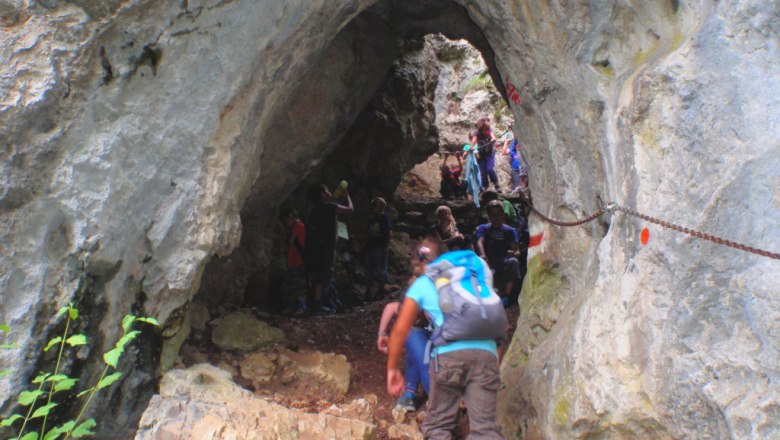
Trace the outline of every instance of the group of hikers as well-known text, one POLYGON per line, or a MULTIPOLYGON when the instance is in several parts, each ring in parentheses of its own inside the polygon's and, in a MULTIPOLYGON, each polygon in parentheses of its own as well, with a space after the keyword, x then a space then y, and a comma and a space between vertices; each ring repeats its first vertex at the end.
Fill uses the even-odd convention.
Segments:
MULTIPOLYGON (((529 236, 526 205, 516 205, 501 197, 498 179, 493 170, 492 147, 488 151, 481 140, 496 141, 489 128, 489 120, 482 118, 478 123, 471 143, 477 147, 467 149, 467 156, 485 159, 482 187, 473 195, 477 206, 483 205, 488 218, 470 234, 462 234, 450 207, 445 204, 436 208, 436 221, 413 252, 412 275, 403 299, 386 305, 380 320, 376 349, 387 355, 387 389, 390 394, 399 396, 397 408, 413 412, 423 396, 427 395, 427 413, 421 429, 426 439, 450 438, 456 424, 461 401, 466 404, 471 438, 503 438, 496 419, 496 394, 499 388, 499 346, 507 335, 508 324, 505 309, 516 304, 526 269, 529 236), (399 367, 404 348, 406 352, 404 373, 399 367), (488 189, 487 179, 494 183, 496 190, 488 189)), ((324 183, 310 185, 307 195, 310 206, 304 224, 293 209, 282 210, 280 218, 288 229, 287 290, 293 292, 287 312, 298 316, 332 313, 341 304, 333 292, 333 277, 338 235, 338 216, 353 214, 354 208, 345 183, 338 187, 335 198, 324 183)), ((370 201, 372 212, 368 221, 365 254, 366 286, 363 299, 367 301, 381 298, 388 280, 387 265, 388 250, 393 228, 384 199, 377 197, 370 201)), ((520 191, 527 191, 527 176, 524 165, 513 179, 512 186, 520 191)), ((511 142, 516 153, 516 142, 511 142)))
POLYGON ((492 182, 497 192, 502 192, 497 174, 495 170, 495 157, 498 146, 508 159, 510 170, 510 193, 517 193, 527 187, 528 180, 525 162, 518 141, 512 134, 512 124, 508 125, 505 133, 498 139, 492 131, 489 118, 485 117, 478 120, 473 131, 469 135, 469 143, 464 145, 462 150, 455 153, 457 165, 448 164, 450 156, 449 152, 444 153, 443 161, 440 167, 441 174, 440 193, 444 199, 459 198, 468 198, 478 204, 478 194, 487 189, 492 182))

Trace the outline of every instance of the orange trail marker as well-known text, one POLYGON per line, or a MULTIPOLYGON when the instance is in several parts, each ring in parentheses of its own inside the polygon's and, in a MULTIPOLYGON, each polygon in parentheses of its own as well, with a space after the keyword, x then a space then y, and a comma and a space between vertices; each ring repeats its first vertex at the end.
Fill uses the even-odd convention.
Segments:
POLYGON ((644 227, 641 231, 640 236, 640 240, 642 244, 643 245, 647 245, 650 236, 649 231, 647 227, 644 227))

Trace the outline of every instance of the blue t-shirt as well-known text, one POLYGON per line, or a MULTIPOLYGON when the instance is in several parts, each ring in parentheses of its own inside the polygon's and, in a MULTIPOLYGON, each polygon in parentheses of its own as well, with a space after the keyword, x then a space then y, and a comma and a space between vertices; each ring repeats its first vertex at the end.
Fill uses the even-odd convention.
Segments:
POLYGON ((493 227, 491 223, 487 223, 478 226, 475 234, 477 239, 484 237, 484 245, 485 256, 492 269, 502 265, 513 243, 518 243, 517 231, 510 226, 503 224, 499 227, 493 227))
MULTIPOLYGON (((427 313, 437 327, 442 325, 445 320, 438 303, 438 293, 434 283, 429 277, 423 275, 417 278, 407 291, 405 296, 416 302, 419 307, 427 313)), ((458 350, 471 349, 487 350, 497 356, 497 346, 495 340, 464 340, 460 341, 454 341, 440 346, 433 349, 432 356, 458 350)))
POLYGON ((511 169, 520 171, 520 175, 527 175, 526 166, 522 156, 518 150, 518 143, 517 139, 513 139, 509 147, 509 153, 511 160, 511 169))

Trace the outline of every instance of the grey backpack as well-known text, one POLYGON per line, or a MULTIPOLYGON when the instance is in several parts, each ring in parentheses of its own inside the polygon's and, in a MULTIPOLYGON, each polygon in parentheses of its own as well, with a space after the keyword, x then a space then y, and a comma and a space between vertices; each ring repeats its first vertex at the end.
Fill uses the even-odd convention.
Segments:
POLYGON ((434 347, 457 340, 491 340, 502 341, 506 336, 508 321, 505 310, 500 298, 493 289, 493 275, 487 263, 470 250, 452 252, 442 255, 437 262, 426 267, 426 274, 435 284, 439 298, 439 305, 445 318, 442 325, 434 328, 431 340, 434 347))

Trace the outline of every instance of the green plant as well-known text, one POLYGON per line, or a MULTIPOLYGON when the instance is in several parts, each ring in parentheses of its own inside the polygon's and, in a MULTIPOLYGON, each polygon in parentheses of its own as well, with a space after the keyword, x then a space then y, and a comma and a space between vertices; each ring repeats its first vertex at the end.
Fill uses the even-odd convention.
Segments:
MULTIPOLYGON (((121 320, 122 335, 111 350, 103 354, 104 368, 96 384, 79 392, 76 396, 80 398, 86 397, 76 417, 46 431, 48 418, 52 411, 58 404, 54 399, 55 394, 67 391, 73 392, 78 379, 70 377, 60 371, 65 347, 73 348, 88 344, 87 336, 83 334, 68 334, 72 326, 79 318, 79 311, 71 304, 58 310, 57 317, 66 315, 65 328, 62 335, 51 339, 44 348, 44 353, 55 347, 58 349, 55 366, 52 372, 41 372, 31 381, 38 388, 21 392, 18 397, 18 404, 28 409, 25 414, 14 414, 0 422, 0 427, 12 428, 17 422, 21 423, 17 436, 10 440, 55 440, 64 435, 64 440, 71 437, 76 438, 94 435, 93 429, 96 425, 95 420, 91 418, 81 421, 95 393, 113 384, 122 376, 122 372, 116 370, 117 364, 127 345, 136 338, 140 331, 131 329, 136 321, 154 325, 159 325, 155 318, 139 317, 127 315, 121 320), (32 419, 41 419, 40 428, 24 432, 32 419), (40 405, 45 399, 45 404, 40 405)), ((7 331, 7 326, 3 326, 2 330, 7 331)))
POLYGON ((493 89, 494 85, 492 79, 486 71, 470 78, 461 86, 461 93, 466 94, 474 90, 486 90, 493 89))

